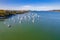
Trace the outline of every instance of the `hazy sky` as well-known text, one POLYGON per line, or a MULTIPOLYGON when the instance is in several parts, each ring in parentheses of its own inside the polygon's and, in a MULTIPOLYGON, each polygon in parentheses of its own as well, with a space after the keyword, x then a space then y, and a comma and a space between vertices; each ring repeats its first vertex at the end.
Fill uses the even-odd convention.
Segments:
POLYGON ((17 10, 22 10, 24 9, 29 10, 27 9, 34 10, 47 10, 56 9, 60 9, 60 0, 0 0, 0 9, 7 9, 14 10, 12 9, 17 10))

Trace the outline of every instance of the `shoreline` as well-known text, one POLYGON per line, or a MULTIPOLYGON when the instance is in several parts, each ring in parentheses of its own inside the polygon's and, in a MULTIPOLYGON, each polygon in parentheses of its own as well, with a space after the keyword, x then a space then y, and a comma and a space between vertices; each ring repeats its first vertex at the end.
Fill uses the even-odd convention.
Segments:
POLYGON ((29 10, 0 10, 0 18, 5 18, 9 16, 19 14, 23 14, 29 12, 29 10))

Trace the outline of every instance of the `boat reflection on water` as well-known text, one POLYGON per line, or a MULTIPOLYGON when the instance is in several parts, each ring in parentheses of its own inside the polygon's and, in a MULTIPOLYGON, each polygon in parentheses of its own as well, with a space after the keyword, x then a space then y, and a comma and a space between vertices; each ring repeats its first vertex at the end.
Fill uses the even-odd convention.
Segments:
POLYGON ((21 23, 19 24, 27 22, 28 23, 32 22, 33 24, 36 20, 40 19, 40 15, 32 13, 27 13, 23 14, 18 14, 14 16, 12 16, 12 17, 5 20, 4 23, 5 24, 6 24, 10 29, 11 25, 16 25, 14 24, 21 23), (36 19, 37 18, 39 19, 36 19))

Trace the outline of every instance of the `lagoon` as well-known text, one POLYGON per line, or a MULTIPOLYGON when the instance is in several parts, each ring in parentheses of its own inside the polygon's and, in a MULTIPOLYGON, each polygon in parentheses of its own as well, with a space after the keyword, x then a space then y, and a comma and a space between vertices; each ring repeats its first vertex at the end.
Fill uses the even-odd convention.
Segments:
POLYGON ((9 18, 4 20, 5 21, 0 21, 0 40, 60 40, 60 12, 56 12, 42 11, 31 11, 31 12, 24 14, 18 14, 9 18), (11 25, 11 27, 7 26, 10 25, 11 25))

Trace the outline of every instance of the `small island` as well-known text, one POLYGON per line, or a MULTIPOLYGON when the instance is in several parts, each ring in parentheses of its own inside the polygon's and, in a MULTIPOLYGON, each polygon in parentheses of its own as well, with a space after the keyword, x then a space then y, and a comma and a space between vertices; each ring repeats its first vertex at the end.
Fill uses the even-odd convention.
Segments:
POLYGON ((18 14, 23 14, 29 12, 28 10, 0 10, 0 19, 1 17, 6 18, 6 16, 18 14))

